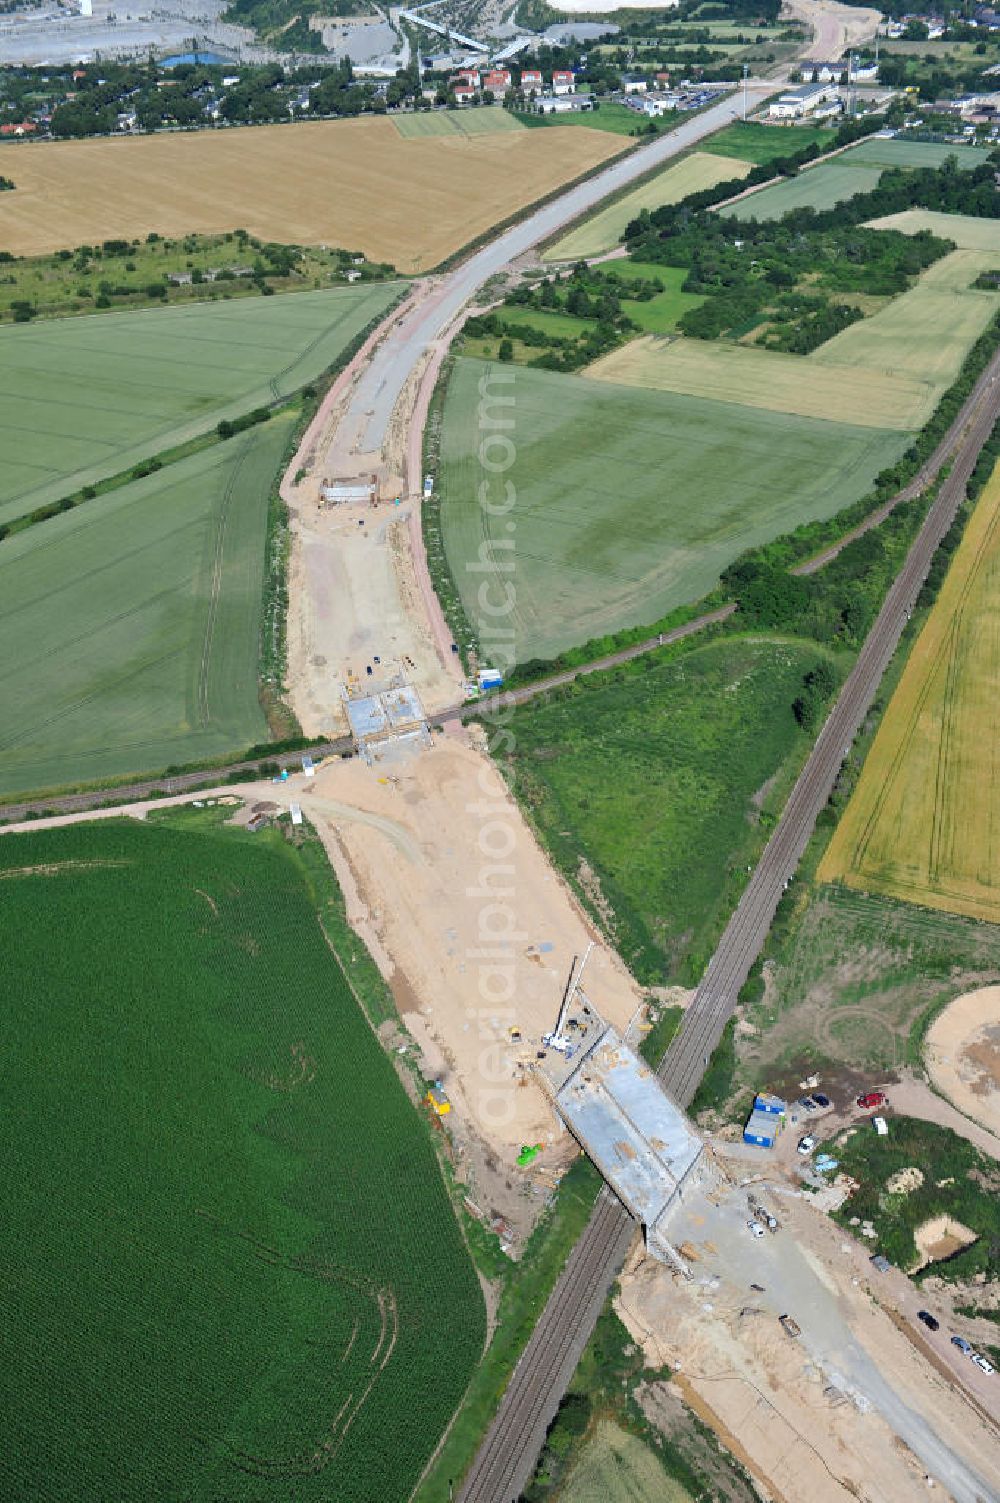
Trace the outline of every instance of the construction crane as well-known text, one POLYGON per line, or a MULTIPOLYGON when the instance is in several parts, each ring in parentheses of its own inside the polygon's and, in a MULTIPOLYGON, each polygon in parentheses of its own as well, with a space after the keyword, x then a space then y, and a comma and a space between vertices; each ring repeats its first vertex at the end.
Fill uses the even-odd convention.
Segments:
POLYGON ((578 957, 574 955, 569 976, 560 1007, 555 1028, 551 1033, 544 1035, 542 1041, 545 1046, 562 1053, 570 1059, 576 1047, 565 1035, 564 1030, 569 1009, 574 997, 578 991, 585 966, 594 947, 594 942, 591 940, 581 963, 577 967, 578 957))

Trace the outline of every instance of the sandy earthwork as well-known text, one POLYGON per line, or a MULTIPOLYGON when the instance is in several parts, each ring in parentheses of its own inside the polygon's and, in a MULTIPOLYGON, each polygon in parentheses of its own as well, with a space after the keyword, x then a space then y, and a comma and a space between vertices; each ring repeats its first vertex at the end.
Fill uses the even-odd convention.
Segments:
POLYGON ((934 1085, 961 1111, 995 1133, 1000 1134, 1000 986, 989 986, 958 997, 934 1021, 925 1039, 925 1063, 934 1085))
POLYGON ((619 153, 628 142, 612 133, 582 127, 510 130, 471 136, 439 136, 404 141, 390 119, 370 118, 88 140, 31 143, 17 148, 16 192, 4 195, 0 207, 0 243, 16 255, 36 255, 107 239, 143 237, 153 231, 172 237, 194 232, 219 233, 242 227, 266 240, 304 244, 320 243, 360 251, 407 274, 428 269, 508 217, 619 153))
POLYGON ((914 1239, 919 1255, 918 1260, 910 1271, 914 1272, 932 1263, 943 1261, 976 1242, 977 1233, 954 1218, 947 1215, 940 1215, 925 1222, 914 1230, 914 1239))
POLYGON ((420 598, 407 531, 410 502, 399 505, 320 507, 306 502, 293 518, 289 592, 287 696, 306 735, 341 735, 347 730, 341 689, 389 679, 396 670, 417 689, 426 712, 436 711, 461 700, 459 668, 443 663, 420 598))
MULTIPOLYGON (((551 868, 492 762, 463 735, 435 736, 432 750, 403 752, 370 768, 361 760, 329 762, 308 787, 275 787, 275 800, 297 799, 325 843, 344 890, 350 922, 368 946, 393 989, 405 1024, 441 1067, 443 1083, 460 1114, 508 1165, 524 1143, 552 1143, 565 1136, 540 1088, 526 1072, 542 1034, 552 1027, 572 960, 594 936, 570 891, 551 868)), ((641 998, 637 987, 615 954, 599 946, 588 964, 587 995, 602 1014, 619 1027, 626 1026, 641 998)))
POLYGON ((670 1385, 751 1472, 766 1496, 783 1501, 901 1503, 927 1495, 926 1468, 899 1429, 909 1427, 909 1440, 918 1444, 922 1420, 931 1425, 940 1442, 982 1477, 1000 1475, 1000 1445, 995 1434, 939 1371, 926 1362, 888 1314, 872 1299, 838 1228, 796 1196, 767 1197, 783 1225, 775 1240, 752 1245, 743 1225, 746 1190, 733 1189, 721 1197, 735 1226, 731 1247, 707 1202, 704 1217, 690 1209, 689 1242, 698 1256, 688 1282, 638 1251, 625 1267, 616 1306, 634 1339, 641 1341, 650 1366, 670 1365, 674 1373, 670 1385), (793 1308, 803 1331, 798 1341, 787 1338, 776 1316, 793 1308), (772 1258, 768 1271, 759 1266, 763 1254, 772 1258), (757 1293, 750 1280, 765 1286, 757 1293))

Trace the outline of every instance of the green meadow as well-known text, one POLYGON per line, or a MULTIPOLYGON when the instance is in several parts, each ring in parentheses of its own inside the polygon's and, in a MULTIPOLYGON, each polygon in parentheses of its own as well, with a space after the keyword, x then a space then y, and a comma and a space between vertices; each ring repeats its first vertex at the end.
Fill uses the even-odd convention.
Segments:
POLYGON ((127 469, 150 455, 212 428, 222 417, 233 417, 287 395, 324 373, 356 335, 387 308, 400 289, 397 282, 358 287, 44 321, 0 328, 0 448, 5 456, 0 476, 0 524, 59 499, 82 486, 127 469))

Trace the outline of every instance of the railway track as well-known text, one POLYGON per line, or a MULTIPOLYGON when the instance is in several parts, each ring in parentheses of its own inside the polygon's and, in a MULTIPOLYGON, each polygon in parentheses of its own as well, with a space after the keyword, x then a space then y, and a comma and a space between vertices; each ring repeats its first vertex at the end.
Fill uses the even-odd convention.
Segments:
MULTIPOLYGON (((937 548, 954 519, 979 454, 1000 414, 1000 355, 991 362, 948 436, 961 429, 952 467, 938 493, 785 806, 778 823, 705 972, 683 1024, 661 1062, 657 1075, 678 1104, 687 1108, 769 930, 780 898, 795 870, 846 755, 871 706, 910 615, 937 548)), ((514 1503, 529 1478, 546 1433, 601 1308, 601 1301, 620 1269, 636 1227, 628 1214, 605 1187, 538 1321, 459 1495, 461 1503, 514 1503)), ((951 449, 931 457, 942 463, 951 449)))
MULTIPOLYGON (((45 797, 0 806, 0 827, 42 815, 80 813, 106 806, 142 801, 161 795, 170 796, 235 780, 249 780, 265 776, 265 769, 298 767, 302 753, 298 751, 233 762, 224 766, 157 777, 111 787, 45 797)), ((479 701, 452 706, 428 716, 428 723, 433 726, 479 718, 484 714, 521 705, 550 690, 565 685, 582 676, 612 668, 665 645, 676 642, 724 620, 736 610, 735 604, 727 604, 665 633, 661 633, 599 659, 479 701)), ((353 741, 348 735, 305 748, 315 759, 353 753, 353 741)))
MULTIPOLYGON (((79 813, 111 804, 141 801, 161 794, 174 795, 238 778, 247 779, 264 776, 263 769, 275 765, 290 768, 298 765, 301 753, 294 752, 241 760, 219 767, 143 779, 102 789, 94 789, 0 805, 0 827, 44 814, 79 813)), ((478 702, 451 706, 428 717, 429 724, 436 726, 472 719, 499 709, 513 708, 582 676, 612 668, 726 620, 737 608, 730 602, 683 625, 596 660, 478 702)), ((996 353, 944 437, 913 480, 882 507, 828 549, 792 569, 793 574, 812 574, 832 560, 850 541, 879 524, 898 505, 913 498, 936 477, 959 443, 964 444, 984 409, 992 411, 991 388, 1000 375, 1000 352, 996 353)), ((307 749, 316 758, 351 753, 353 742, 345 735, 307 749)))

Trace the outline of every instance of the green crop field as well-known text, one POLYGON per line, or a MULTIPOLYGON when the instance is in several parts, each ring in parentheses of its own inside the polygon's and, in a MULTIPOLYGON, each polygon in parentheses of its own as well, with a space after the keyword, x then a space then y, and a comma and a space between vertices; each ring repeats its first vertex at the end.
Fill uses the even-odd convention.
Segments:
POLYGON ((841 364, 816 363, 817 352, 805 357, 724 341, 709 341, 679 337, 671 339, 636 338, 593 363, 585 372, 588 378, 730 402, 784 413, 873 427, 912 431, 933 408, 937 390, 915 375, 852 366, 846 358, 841 364))
POLYGON ((930 266, 907 292, 898 295, 875 313, 834 336, 807 357, 809 363, 910 377, 924 382, 929 393, 926 409, 915 415, 914 427, 926 421, 932 408, 957 375, 970 348, 1000 308, 1000 297, 995 290, 978 290, 972 285, 982 271, 992 269, 996 258, 989 252, 958 249, 930 266))
POLYGON ((258 641, 268 497, 295 419, 284 413, 237 437, 8 538, 0 547, 0 618, 6 649, 0 672, 0 792, 62 785, 215 757, 266 740, 267 728, 257 696, 258 641))
POLYGON ((995 267, 1000 263, 1000 224, 993 219, 951 214, 921 209, 911 209, 870 221, 870 227, 896 229, 904 233, 914 234, 926 230, 941 238, 953 240, 960 249, 990 253, 995 258, 991 264, 995 267))
POLYGON ((836 132, 832 129, 815 126, 789 127, 769 126, 753 121, 727 126, 700 144, 700 150, 738 159, 754 164, 768 163, 778 157, 788 156, 812 144, 822 149, 831 142, 836 132))
MULTIPOLYGON (((745 549, 815 517, 828 517, 866 492, 875 474, 897 457, 908 444, 907 434, 788 415, 670 393, 652 392, 574 376, 459 359, 451 378, 444 408, 440 486, 443 539, 449 568, 471 621, 478 620, 482 574, 468 567, 514 526, 514 612, 504 624, 514 629, 517 658, 550 657, 569 646, 622 627, 655 620, 679 604, 698 599, 713 587, 722 568, 745 549), (494 396, 513 394, 514 406, 495 410, 512 423, 513 466, 494 482, 494 500, 502 500, 505 481, 515 487, 515 511, 490 517, 477 500, 480 483, 488 478, 480 463, 480 382, 491 378, 494 396)), ((504 565, 497 579, 508 580, 507 552, 493 560, 504 565)))
POLYGON ((197 1503, 393 1503, 408 1499, 480 1356, 485 1324, 483 1301, 427 1133, 359 1006, 339 957, 359 980, 375 968, 342 923, 328 868, 320 890, 315 865, 282 837, 121 821, 4 837, 0 844, 4 1060, 16 1088, 6 1102, 3 1163, 6 1240, 0 1375, 0 1433, 6 1496, 44 1503, 145 1503, 153 1497, 197 1503))
POLYGON ((721 212, 745 220, 755 218, 760 221, 776 219, 795 209, 807 207, 822 211, 858 194, 873 191, 886 168, 937 167, 949 156, 955 157, 961 169, 970 170, 986 159, 986 152, 980 149, 892 139, 869 138, 832 159, 801 170, 796 176, 762 188, 721 212))
POLYGON ((669 166, 641 185, 573 228, 544 252, 544 260, 573 260, 595 256, 613 248, 619 242, 627 224, 643 210, 677 202, 694 192, 703 190, 729 178, 744 177, 749 170, 749 164, 742 160, 696 151, 669 166))
POLYGON ((762 188, 718 212, 744 220, 774 220, 795 209, 806 207, 821 211, 860 193, 869 192, 876 187, 883 171, 881 165, 852 165, 845 155, 801 171, 795 176, 762 188))
POLYGON ((988 159, 989 152, 986 148, 909 140, 904 137, 888 139, 875 136, 867 138, 851 148, 845 155, 852 163, 875 164, 885 167, 906 168, 938 167, 949 157, 955 158, 962 170, 974 168, 988 159))
POLYGON ((392 122, 403 139, 421 139, 433 136, 468 136, 522 129, 521 124, 510 112, 500 107, 482 107, 462 110, 441 110, 392 115, 392 122))
POLYGON ((643 985, 698 976, 764 842, 807 741, 791 710, 805 675, 825 654, 814 644, 739 639, 714 643, 631 671, 518 710, 509 723, 513 748, 508 764, 516 787, 559 866, 596 913, 610 906, 615 946, 643 985), (581 883, 581 862, 587 862, 591 875, 581 883))
POLYGON ((83 485, 130 467, 144 457, 212 427, 220 418, 234 416, 288 393, 324 373, 354 336, 387 307, 399 290, 398 282, 352 288, 43 322, 0 328, 0 448, 5 456, 0 483, 0 524, 59 498, 83 485))

